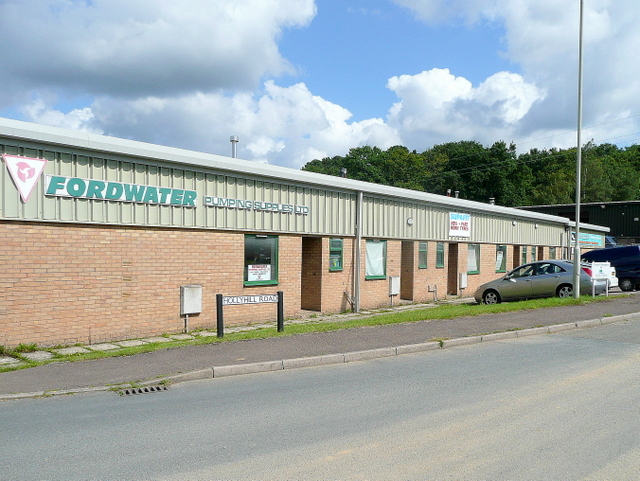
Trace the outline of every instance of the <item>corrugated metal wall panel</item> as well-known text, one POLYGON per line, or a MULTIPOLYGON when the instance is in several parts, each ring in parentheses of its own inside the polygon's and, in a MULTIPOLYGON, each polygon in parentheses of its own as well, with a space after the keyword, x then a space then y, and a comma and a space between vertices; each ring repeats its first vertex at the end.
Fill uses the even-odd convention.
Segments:
POLYGON ((496 217, 480 214, 476 214, 472 216, 472 233, 471 240, 475 242, 502 243, 530 245, 560 245, 561 236, 564 232, 564 226, 533 221, 529 222, 518 219, 513 226, 514 219, 503 217, 496 217))
POLYGON ((393 199, 385 199, 365 197, 363 209, 363 236, 373 238, 391 238, 437 240, 461 242, 533 245, 561 245, 564 226, 519 219, 513 224, 514 219, 502 216, 495 216, 487 214, 463 212, 471 214, 471 237, 449 237, 449 214, 455 211, 438 208, 431 205, 397 201, 393 199), (407 219, 413 218, 413 225, 409 225, 407 219))
POLYGON ((135 163, 127 159, 109 158, 58 151, 2 145, 3 153, 48 159, 45 174, 131 184, 198 191, 198 204, 196 208, 189 207, 64 197, 44 196, 44 177, 40 181, 27 204, 22 203, 8 171, 5 167, 0 174, 2 190, 0 194, 0 216, 10 219, 176 227, 192 227, 231 230, 248 230, 344 236, 353 235, 355 218, 355 194, 247 178, 164 165, 160 162, 135 163), (205 206, 202 199, 206 196, 310 207, 309 214, 281 213, 260 210, 205 206))
MULTIPOLYGON (((311 186, 302 182, 292 185, 285 179, 280 181, 252 174, 246 175, 217 170, 200 165, 194 166, 160 160, 142 160, 126 155, 83 152, 79 149, 63 146, 41 150, 36 142, 24 141, 18 145, 7 142, 3 147, 4 153, 49 159, 45 174, 197 191, 198 207, 163 205, 63 197, 44 197, 44 185, 38 186, 27 204, 22 204, 6 168, 1 171, 0 215, 4 218, 51 221, 260 231, 341 236, 354 236, 357 192, 349 190, 311 186), (270 212, 262 210, 211 206, 204 206, 204 196, 309 207, 309 215, 270 212)), ((452 199, 450 208, 440 199, 423 201, 409 194, 407 199, 377 192, 364 195, 362 235, 368 237, 534 245, 559 245, 564 227, 562 222, 554 223, 530 222, 520 216, 514 226, 506 208, 467 211, 462 200, 452 199), (471 237, 449 237, 449 216, 451 212, 471 214, 472 223, 471 237), (407 222, 411 217, 413 224, 407 222)))

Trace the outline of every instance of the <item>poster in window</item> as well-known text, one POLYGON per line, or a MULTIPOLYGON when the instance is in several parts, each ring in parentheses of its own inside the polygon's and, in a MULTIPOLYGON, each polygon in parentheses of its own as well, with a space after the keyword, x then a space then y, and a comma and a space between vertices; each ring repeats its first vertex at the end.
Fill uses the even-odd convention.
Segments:
POLYGON ((365 275, 368 277, 384 277, 386 270, 385 261, 386 263, 386 242, 381 242, 367 241, 366 246, 366 260, 365 275))
POLYGON ((271 280, 271 264, 253 264, 248 266, 248 278, 247 280, 251 282, 256 281, 267 281, 271 280))
POLYGON ((496 252, 496 263, 495 270, 498 271, 503 270, 503 265, 504 253, 501 249, 496 252))
POLYGON ((477 253, 475 249, 475 248, 470 247, 468 251, 468 272, 476 272, 480 269, 478 269, 478 264, 477 253))

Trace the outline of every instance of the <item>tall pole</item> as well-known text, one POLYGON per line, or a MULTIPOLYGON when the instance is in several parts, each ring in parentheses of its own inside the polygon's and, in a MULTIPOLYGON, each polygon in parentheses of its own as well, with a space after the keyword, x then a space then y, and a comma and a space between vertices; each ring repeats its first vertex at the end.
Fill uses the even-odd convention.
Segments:
POLYGON ((574 271, 573 276, 574 298, 579 298, 580 294, 580 277, 581 273, 580 258, 580 224, 581 180, 582 144, 581 138, 582 122, 582 98, 583 62, 583 16, 584 0, 580 0, 579 17, 579 44, 578 67, 578 91, 577 136, 576 186, 575 221, 574 271))

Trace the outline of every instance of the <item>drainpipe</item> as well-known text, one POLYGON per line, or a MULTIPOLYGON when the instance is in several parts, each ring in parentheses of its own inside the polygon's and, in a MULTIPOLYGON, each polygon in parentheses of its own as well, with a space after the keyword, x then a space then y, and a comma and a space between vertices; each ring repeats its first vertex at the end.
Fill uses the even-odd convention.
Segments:
POLYGON ((354 290, 353 294, 354 306, 354 312, 360 312, 360 284, 361 262, 362 219, 363 217, 363 192, 359 191, 357 194, 356 211, 355 242, 354 256, 355 256, 353 279, 354 279, 353 286, 354 290))

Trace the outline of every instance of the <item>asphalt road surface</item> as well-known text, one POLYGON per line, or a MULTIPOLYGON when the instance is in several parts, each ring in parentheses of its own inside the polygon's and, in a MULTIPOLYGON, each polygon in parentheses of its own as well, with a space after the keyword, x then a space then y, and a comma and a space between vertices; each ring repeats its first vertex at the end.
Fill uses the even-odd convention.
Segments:
POLYGON ((640 321, 627 321, 595 328, 486 343, 375 360, 184 383, 162 392, 130 396, 103 393, 0 403, 0 480, 250 480, 331 480, 638 480, 640 474, 640 321))

